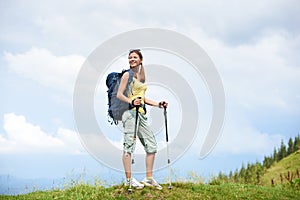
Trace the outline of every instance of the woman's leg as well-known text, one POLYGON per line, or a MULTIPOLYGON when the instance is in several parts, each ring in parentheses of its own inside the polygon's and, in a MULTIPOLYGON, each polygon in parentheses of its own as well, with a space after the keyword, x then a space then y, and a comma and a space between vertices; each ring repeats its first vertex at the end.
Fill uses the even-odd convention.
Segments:
POLYGON ((131 177, 131 154, 129 153, 124 152, 123 154, 122 161, 123 159, 123 164, 125 172, 126 179, 132 178, 131 177))
POLYGON ((126 179, 130 179, 132 174, 131 171, 131 152, 133 152, 135 147, 135 144, 133 138, 133 130, 135 122, 134 113, 136 111, 127 110, 129 111, 125 111, 122 117, 122 119, 124 130, 123 152, 122 158, 124 170, 125 170, 126 179))
POLYGON ((153 186, 160 190, 162 189, 162 187, 153 177, 153 173, 152 175, 154 162, 155 157, 155 153, 147 153, 146 156, 146 176, 144 180, 141 182, 146 186, 153 186))
POLYGON ((138 136, 141 142, 144 147, 146 154, 145 163, 146 161, 146 177, 152 177, 153 173, 153 169, 155 157, 155 153, 157 152, 157 145, 154 134, 153 133, 151 130, 151 129, 147 122, 147 117, 143 115, 139 115, 141 116, 140 119, 138 136))
POLYGON ((155 156, 155 153, 147 153, 146 156, 146 177, 152 177, 153 175, 153 168, 155 156))

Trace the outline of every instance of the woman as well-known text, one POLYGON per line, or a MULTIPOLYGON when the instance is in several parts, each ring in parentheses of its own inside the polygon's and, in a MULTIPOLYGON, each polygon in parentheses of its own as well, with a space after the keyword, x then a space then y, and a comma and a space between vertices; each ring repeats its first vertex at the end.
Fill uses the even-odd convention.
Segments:
POLYGON ((130 84, 131 91, 129 91, 127 97, 124 93, 127 87, 129 76, 129 72, 125 72, 122 77, 120 83, 119 90, 118 88, 117 98, 132 105, 133 109, 124 112, 122 119, 124 130, 123 156, 122 159, 126 177, 126 181, 125 185, 130 185, 135 188, 141 189, 145 186, 153 186, 158 189, 162 189, 162 188, 153 177, 152 173, 155 156, 155 154, 157 151, 157 144, 154 136, 147 122, 146 112, 143 105, 147 105, 159 107, 167 107, 168 103, 165 101, 157 102, 149 99, 145 97, 145 93, 148 86, 145 83, 145 77, 144 66, 142 65, 143 57, 139 49, 130 50, 128 57, 130 68, 134 73, 133 80, 130 84), (138 108, 138 117, 137 134, 146 152, 146 176, 142 182, 143 183, 138 182, 135 178, 132 177, 131 170, 131 155, 133 152, 135 147, 135 143, 133 138, 134 134, 136 114, 136 108, 138 108))

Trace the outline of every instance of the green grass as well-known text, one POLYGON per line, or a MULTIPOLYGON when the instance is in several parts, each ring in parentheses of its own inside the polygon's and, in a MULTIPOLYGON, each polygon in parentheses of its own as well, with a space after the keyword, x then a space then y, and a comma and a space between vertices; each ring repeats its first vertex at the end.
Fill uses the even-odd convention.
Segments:
POLYGON ((212 199, 216 200, 221 199, 227 200, 242 199, 244 200, 249 199, 253 200, 266 199, 276 199, 285 200, 300 199, 300 178, 296 176, 297 169, 300 170, 300 151, 298 151, 281 160, 268 169, 262 178, 262 185, 251 185, 227 183, 225 184, 218 183, 214 184, 203 184, 201 178, 194 173, 189 173, 189 178, 190 182, 177 182, 172 184, 173 186, 172 190, 168 189, 167 185, 163 185, 164 189, 160 191, 154 188, 149 188, 147 187, 142 190, 134 190, 132 194, 127 194, 127 188, 121 185, 106 188, 101 185, 101 181, 97 180, 94 186, 75 180, 71 180, 71 184, 67 185, 65 190, 38 191, 22 195, 10 196, 0 195, 0 200, 5 199, 20 199, 24 200, 41 199, 45 200, 62 199, 86 199, 90 200, 97 199, 101 200, 104 199, 172 199, 203 199, 201 200, 212 199), (290 182, 285 180, 281 183, 280 176, 281 173, 283 178, 289 172, 294 174, 290 182), (270 183, 272 178, 275 182, 273 187, 270 183))
POLYGON ((127 194, 127 188, 120 185, 107 188, 100 186, 92 186, 85 184, 79 184, 67 189, 63 190, 43 191, 39 191, 27 194, 15 196, 0 196, 0 199, 43 199, 102 199, 175 199, 231 199, 256 199, 254 200, 263 199, 299 199, 300 193, 299 187, 292 187, 289 185, 278 185, 274 187, 270 186, 245 185, 235 184, 212 185, 206 184, 183 183, 173 183, 173 188, 170 190, 165 184, 163 190, 159 190, 147 187, 142 190, 133 190, 132 194, 127 194))
POLYGON ((297 151, 287 157, 283 158, 282 160, 277 163, 276 163, 273 165, 267 170, 262 178, 262 183, 266 185, 271 185, 272 178, 275 184, 279 184, 288 182, 286 178, 289 172, 291 177, 292 176, 293 179, 297 179, 299 178, 296 173, 298 169, 299 172, 300 170, 300 151, 297 151), (281 176, 279 175, 282 175, 282 178, 283 182, 281 182, 281 176))

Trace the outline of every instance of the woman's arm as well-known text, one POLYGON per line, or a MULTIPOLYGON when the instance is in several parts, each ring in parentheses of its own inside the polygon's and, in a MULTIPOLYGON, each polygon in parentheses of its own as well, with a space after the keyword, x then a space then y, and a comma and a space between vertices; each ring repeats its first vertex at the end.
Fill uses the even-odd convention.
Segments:
POLYGON ((159 106, 159 102, 156 102, 152 100, 145 98, 144 99, 145 104, 152 106, 154 106, 158 107, 159 106))
POLYGON ((152 106, 161 107, 159 108, 163 107, 167 107, 168 105, 169 104, 165 101, 158 102, 145 98, 144 99, 145 104, 152 106))

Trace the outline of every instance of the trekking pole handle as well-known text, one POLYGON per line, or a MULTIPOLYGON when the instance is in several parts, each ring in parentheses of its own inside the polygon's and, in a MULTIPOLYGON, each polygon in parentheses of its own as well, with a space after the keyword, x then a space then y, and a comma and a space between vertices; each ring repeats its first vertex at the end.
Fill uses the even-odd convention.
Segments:
POLYGON ((142 105, 134 105, 135 100, 138 99, 143 99, 140 97, 138 97, 136 98, 131 101, 131 105, 134 107, 138 107, 142 105))
POLYGON ((162 101, 158 103, 158 107, 161 108, 166 108, 168 104, 167 103, 166 101, 162 101))

